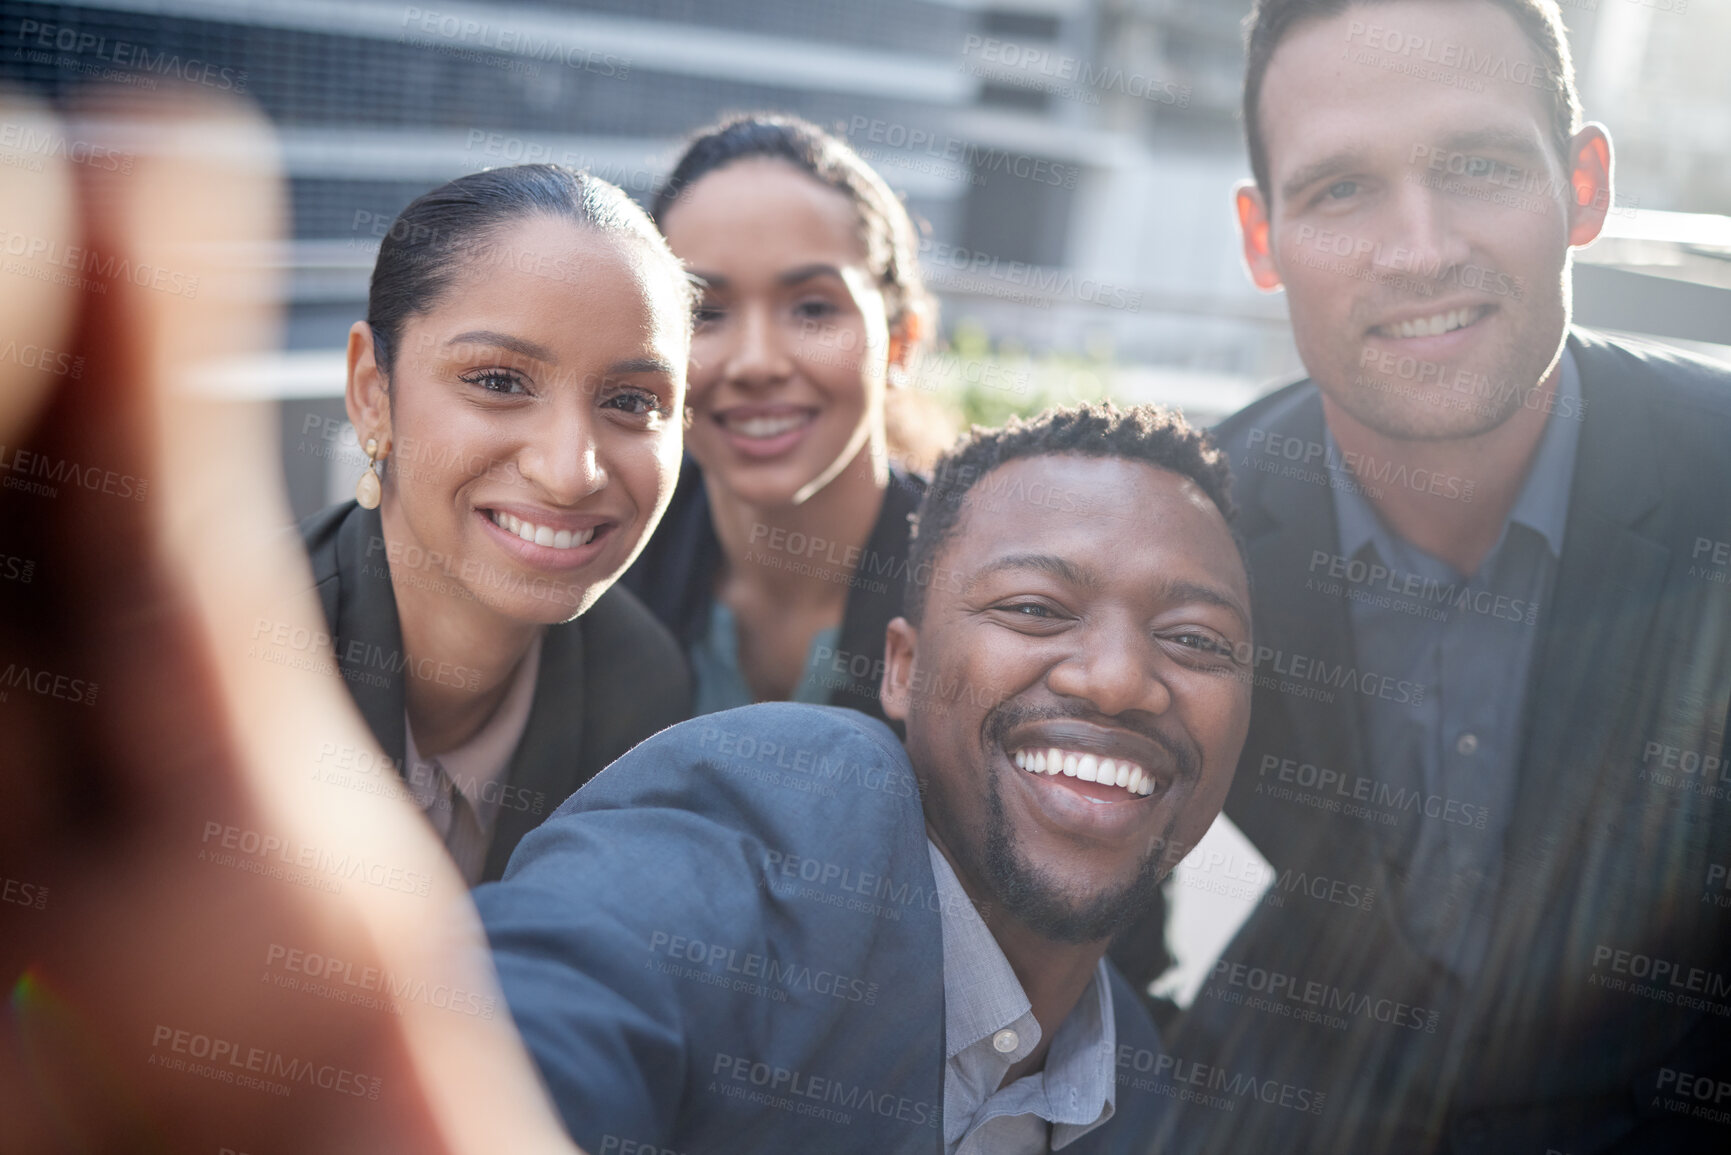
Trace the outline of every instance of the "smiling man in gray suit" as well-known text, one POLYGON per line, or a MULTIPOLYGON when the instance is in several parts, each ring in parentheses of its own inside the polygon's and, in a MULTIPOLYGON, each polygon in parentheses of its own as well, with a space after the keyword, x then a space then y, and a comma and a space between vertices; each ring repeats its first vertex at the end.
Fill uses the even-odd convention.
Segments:
MULTIPOLYGON (((918 517, 906 611, 889 625, 881 694, 887 716, 906 724, 906 748, 884 723, 850 710, 778 702, 714 714, 662 731, 602 772, 521 843, 501 882, 475 891, 509 1008, 572 1134, 591 1152, 917 1152, 928 1155, 1140 1154, 1167 1105, 1190 1092, 1194 1069, 1173 1064, 1131 990, 1103 958, 1110 936, 1157 896, 1159 881, 1219 813, 1248 723, 1250 620, 1245 570, 1230 528, 1226 468, 1202 436, 1160 411, 1080 408, 975 436, 939 465, 918 517)), ((1310 1102, 1307 1090, 1237 1081, 1220 1095, 1276 1094, 1310 1102)))
MULTIPOLYGON (((1582 122, 1561 21, 1551 0, 1260 0, 1251 16, 1244 107, 1254 180, 1237 195, 1246 261, 1259 287, 1285 287, 1298 349, 1311 377, 1254 403, 1218 430, 1237 474, 1258 619, 1253 725, 1226 810, 1274 867, 1270 889, 1168 1041, 1184 1060, 1285 1079, 1302 1072, 1328 1099, 1316 1116, 1256 1103, 1230 1113, 1188 1103, 1171 1120, 1170 1150, 1382 1152, 1723 1151, 1731 1141, 1731 902, 1731 791, 1725 745, 1731 671, 1731 375, 1724 367, 1570 328, 1570 251, 1598 237, 1612 199, 1611 143, 1602 127, 1582 122)), ((1147 948, 1119 956, 1133 980, 1151 978, 1147 948)))

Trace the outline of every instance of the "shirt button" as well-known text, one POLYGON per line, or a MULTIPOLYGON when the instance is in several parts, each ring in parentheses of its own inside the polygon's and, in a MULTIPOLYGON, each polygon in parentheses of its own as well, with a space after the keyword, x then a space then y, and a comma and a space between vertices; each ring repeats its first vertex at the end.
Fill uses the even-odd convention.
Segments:
POLYGON ((1014 1030, 1006 1028, 998 1032, 993 1036, 992 1043, 996 1051, 1002 1054, 1008 1054, 1016 1050, 1019 1044, 1019 1037, 1014 1030))
POLYGON ((1457 740, 1456 749, 1461 756, 1471 756, 1476 753, 1479 743, 1475 734, 1469 732, 1461 734, 1457 740))

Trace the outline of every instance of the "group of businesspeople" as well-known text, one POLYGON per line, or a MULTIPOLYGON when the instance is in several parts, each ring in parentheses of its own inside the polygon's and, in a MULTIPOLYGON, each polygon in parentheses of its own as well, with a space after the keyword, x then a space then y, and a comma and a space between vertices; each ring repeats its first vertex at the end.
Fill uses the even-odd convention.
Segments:
POLYGON ((1731 592, 1700 546, 1731 539, 1731 377, 1723 368, 1569 327, 1569 250, 1596 239, 1610 203, 1610 141, 1581 117, 1557 9, 1539 0, 1264 0, 1252 16, 1244 110, 1254 181, 1237 194, 1245 257, 1257 285, 1284 288, 1308 378, 1262 399, 1205 438, 1167 415, 1081 408, 970 435, 925 482, 888 464, 883 407, 934 326, 906 210, 852 150, 814 126, 778 116, 731 120, 695 138, 645 218, 614 189, 575 172, 531 166, 466 176, 414 202, 382 242, 366 321, 351 333, 348 410, 385 483, 305 526, 332 633, 474 671, 462 685, 407 679, 354 695, 472 883, 486 930, 507 1003, 574 1138, 675 1150, 1720 1151, 1731 1134, 1731 956, 1721 898, 1731 847, 1721 770, 1731 694, 1731 592), (1270 864, 1261 899, 1184 1013, 1145 997, 1169 963, 1161 882, 1223 806, 1270 864), (1384 46, 1414 37, 1520 62, 1552 82, 1448 87, 1388 65, 1384 46), (378 556, 443 558, 435 573, 377 566, 378 556), (1544 194, 1519 205, 1495 194, 1517 183, 1544 194))
POLYGON ((412 202, 381 241, 364 320, 349 331, 346 408, 369 463, 354 496, 299 527, 347 695, 470 887, 505 1006, 569 1135, 589 1152, 1619 1152, 1722 1152, 1731 1137, 1731 368, 1571 325, 1570 252, 1597 239, 1611 202, 1611 140, 1583 117, 1554 0, 1257 0, 1249 19, 1244 114, 1252 180, 1236 193, 1245 262, 1260 288, 1283 288, 1307 375, 1203 433, 1161 409, 1082 405, 967 433, 924 477, 893 462, 885 405, 914 378, 937 317, 919 276, 917 227, 884 181, 841 140, 792 116, 730 118, 693 138, 647 213, 604 180, 545 164, 461 176, 412 202), (1213 863, 1256 899, 1185 1007, 1149 994, 1170 967, 1170 874, 1224 811, 1267 864, 1213 863), (1502 65, 1461 84, 1412 66, 1415 43, 1502 65))

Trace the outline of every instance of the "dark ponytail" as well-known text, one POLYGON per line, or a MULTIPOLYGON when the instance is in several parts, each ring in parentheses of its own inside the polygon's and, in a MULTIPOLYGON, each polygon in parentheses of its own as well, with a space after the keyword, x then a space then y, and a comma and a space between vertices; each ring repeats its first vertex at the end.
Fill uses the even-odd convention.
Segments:
POLYGON ((919 233, 902 200, 847 143, 802 118, 778 114, 756 114, 731 118, 697 132, 652 202, 652 215, 659 225, 685 192, 705 175, 744 159, 769 158, 785 161, 818 182, 843 194, 854 206, 869 265, 884 295, 888 321, 892 332, 917 315, 922 335, 933 332, 935 307, 923 283, 918 260, 919 233))

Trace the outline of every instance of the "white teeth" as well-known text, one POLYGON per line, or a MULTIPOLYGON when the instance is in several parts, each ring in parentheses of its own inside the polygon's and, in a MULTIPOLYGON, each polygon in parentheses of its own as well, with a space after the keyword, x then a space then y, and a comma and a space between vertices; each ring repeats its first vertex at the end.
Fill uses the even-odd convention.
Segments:
MULTIPOLYGON (((1010 758, 1017 767, 1030 773, 1050 776, 1062 774, 1086 781, 1115 785, 1133 795, 1146 796, 1154 793, 1155 777, 1131 761, 1099 757, 1085 752, 1069 751, 1054 747, 1041 749, 1025 748, 1014 751, 1010 758)), ((1090 799, 1097 802, 1110 800, 1090 799)))
POLYGON ((1446 313, 1400 323, 1394 327, 1399 336, 1404 338, 1436 336, 1464 327, 1479 318, 1477 306, 1452 310, 1446 313))
POLYGON ((525 541, 558 549, 570 549, 587 544, 594 536, 595 528, 577 531, 539 526, 502 511, 490 511, 491 520, 497 525, 525 541))
POLYGON ((778 417, 764 416, 732 419, 727 422, 729 428, 748 437, 765 439, 783 434, 804 424, 807 418, 803 415, 796 414, 778 417))

